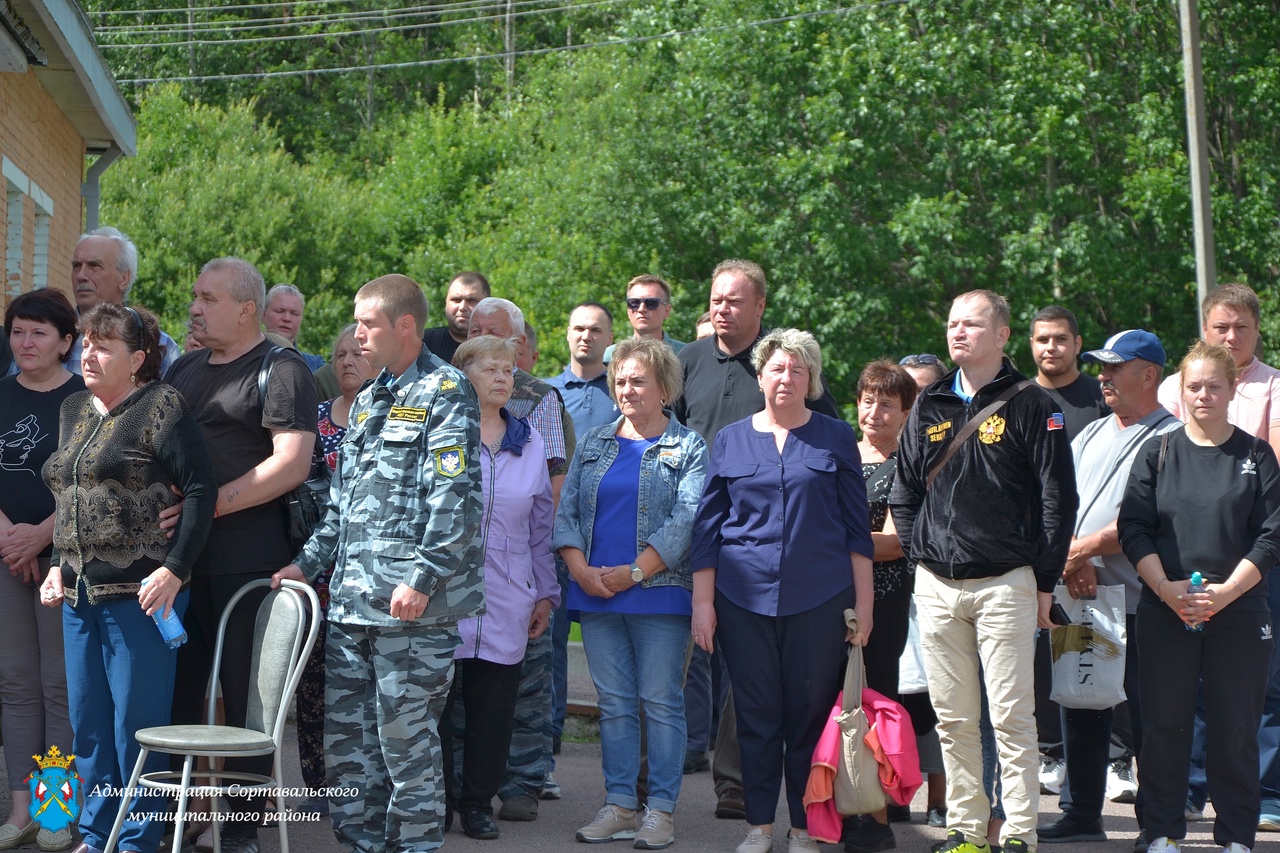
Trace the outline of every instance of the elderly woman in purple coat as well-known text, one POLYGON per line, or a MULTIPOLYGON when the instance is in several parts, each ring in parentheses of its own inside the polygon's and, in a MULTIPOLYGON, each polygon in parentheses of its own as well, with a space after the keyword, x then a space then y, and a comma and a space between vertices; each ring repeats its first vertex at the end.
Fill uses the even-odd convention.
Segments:
POLYGON ((484 512, 481 532, 485 545, 485 613, 460 622, 461 645, 455 655, 455 674, 443 720, 451 720, 455 703, 464 705, 463 717, 461 785, 455 781, 452 727, 441 725, 446 781, 446 829, 455 810, 459 815, 463 831, 472 838, 490 840, 500 836, 491 805, 501 781, 510 745, 521 666, 528 640, 537 638, 547 629, 552 608, 559 603, 560 594, 550 542, 554 513, 552 491, 541 436, 525 420, 513 417, 504 407, 512 394, 516 352, 514 341, 486 336, 467 340, 456 352, 452 363, 466 374, 476 391, 480 407, 484 512))

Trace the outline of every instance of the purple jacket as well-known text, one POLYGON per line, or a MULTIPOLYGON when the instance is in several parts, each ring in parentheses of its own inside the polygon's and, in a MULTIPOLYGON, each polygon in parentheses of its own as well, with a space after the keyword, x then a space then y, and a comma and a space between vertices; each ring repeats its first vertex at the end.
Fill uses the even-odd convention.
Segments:
POLYGON ((522 662, 527 644, 528 625, 536 603, 545 598, 558 606, 560 593, 550 542, 554 513, 552 495, 542 436, 523 419, 512 418, 504 407, 502 414, 508 426, 499 451, 494 455, 486 445, 481 450, 484 509, 483 520, 485 613, 459 621, 461 642, 454 659, 477 658, 507 666, 522 662))

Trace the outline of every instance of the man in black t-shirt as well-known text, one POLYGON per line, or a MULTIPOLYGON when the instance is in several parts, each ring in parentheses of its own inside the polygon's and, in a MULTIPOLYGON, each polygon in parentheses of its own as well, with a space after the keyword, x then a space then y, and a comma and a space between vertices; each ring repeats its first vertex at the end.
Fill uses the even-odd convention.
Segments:
MULTIPOLYGON (((182 393, 203 431, 215 465, 219 489, 213 525, 208 541, 193 571, 190 603, 184 621, 190 641, 181 648, 173 705, 174 724, 200 723, 219 619, 231 597, 248 581, 268 577, 295 558, 287 537, 285 509, 279 498, 307 478, 317 429, 317 396, 309 369, 294 350, 287 350, 273 362, 265 397, 260 401, 258 382, 260 366, 273 345, 260 330, 266 301, 264 279, 253 265, 237 258, 220 258, 205 264, 194 286, 189 325, 190 333, 205 347, 180 358, 168 372, 167 381, 182 393)), ((248 679, 256 605, 268 591, 263 588, 241 605, 227 631, 220 676, 227 724, 243 727, 247 708, 248 679)), ((257 819, 224 823, 223 849, 257 853, 257 819)), ((272 763, 269 757, 226 761, 227 768, 267 774, 272 763)), ((228 811, 261 815, 260 798, 239 798, 228 811)))
POLYGON ((444 309, 447 322, 445 326, 427 328, 423 334, 423 341, 429 350, 447 363, 451 363, 454 354, 463 341, 468 337, 469 319, 473 310, 480 301, 491 296, 491 288, 487 279, 480 272, 463 272, 455 276, 448 287, 444 309))
POLYGON ((1037 366, 1036 382, 1061 406, 1068 438, 1072 440, 1089 423, 1110 413, 1097 379, 1080 373, 1078 360, 1082 345, 1077 319, 1071 311, 1061 306, 1051 305, 1041 310, 1033 317, 1030 335, 1032 354, 1037 366))
MULTIPOLYGON (((1088 424, 1110 414, 1098 380, 1081 372, 1077 366, 1082 343, 1076 316, 1065 307, 1052 305, 1040 310, 1032 319, 1030 337, 1032 354, 1037 366, 1036 382, 1059 404, 1065 423, 1065 431, 1070 441, 1088 424)), ((1042 792, 1059 793, 1065 777, 1065 761, 1060 706, 1049 698, 1052 686, 1051 655, 1048 632, 1041 632, 1037 641, 1036 658, 1036 720, 1041 751, 1040 774, 1042 792)))

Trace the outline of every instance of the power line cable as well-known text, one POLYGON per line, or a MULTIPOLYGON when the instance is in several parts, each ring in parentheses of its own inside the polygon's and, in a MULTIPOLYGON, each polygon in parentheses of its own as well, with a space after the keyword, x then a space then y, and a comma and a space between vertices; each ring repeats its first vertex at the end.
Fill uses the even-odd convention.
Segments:
POLYGON ((268 36, 215 39, 196 39, 176 41, 136 43, 104 43, 99 46, 104 50, 112 49, 123 50, 217 45, 228 46, 337 38, 378 33, 437 28, 490 21, 504 20, 508 17, 522 19, 592 7, 626 2, 630 0, 591 0, 591 2, 541 9, 454 20, 421 22, 384 27, 362 28, 278 36, 268 36))
MULTIPOLYGON (((320 23, 373 20, 389 20, 419 15, 448 14, 505 9, 507 4, 498 0, 471 0, 442 11, 441 7, 432 5, 387 9, 365 10, 274 18, 252 18, 236 20, 189 22, 173 22, 137 25, 105 25, 94 28, 98 34, 125 35, 156 33, 173 31, 186 33, 212 31, 271 29, 311 25, 320 23)), ((555 0, 517 0, 510 5, 517 7, 555 2, 555 0)))
POLYGON ((288 70, 283 71, 122 79, 118 83, 135 85, 170 82, 212 82, 242 79, 266 79, 433 66, 461 62, 472 62, 541 55, 606 47, 616 47, 682 37, 697 36, 776 24, 825 16, 892 6, 910 4, 915 0, 879 0, 854 6, 808 12, 772 18, 642 36, 572 45, 470 56, 328 68, 288 70))
MULTIPOLYGON (((271 8, 296 7, 301 5, 314 6, 353 2, 351 0, 281 0, 277 2, 270 2, 240 5, 227 5, 179 7, 144 9, 101 9, 88 13, 92 15, 141 15, 182 14, 200 12, 217 12, 222 13, 231 11, 256 10, 271 8)), ((440 11, 469 6, 477 0, 457 0, 437 6, 440 11)))

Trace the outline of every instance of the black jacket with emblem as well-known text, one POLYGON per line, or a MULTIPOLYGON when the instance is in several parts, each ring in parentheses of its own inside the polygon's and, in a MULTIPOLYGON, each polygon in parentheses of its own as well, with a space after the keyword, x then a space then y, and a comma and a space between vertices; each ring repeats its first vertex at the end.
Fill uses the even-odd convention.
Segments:
POLYGON ((906 557, 947 579, 970 579, 998 576, 1022 566, 1032 566, 1040 592, 1052 592, 1065 563, 1078 507, 1073 458, 1065 429, 1049 427, 1058 408, 1050 396, 1035 385, 1015 395, 959 448, 928 487, 925 480, 964 425, 1009 386, 1026 379, 1006 361, 997 376, 967 403, 953 391, 957 369, 923 391, 911 412, 899 448, 897 476, 889 501, 906 557))

